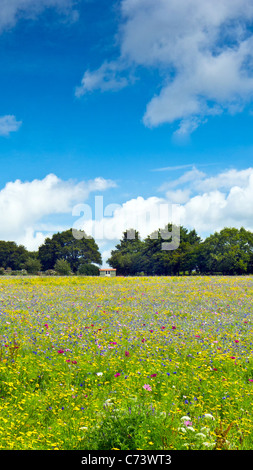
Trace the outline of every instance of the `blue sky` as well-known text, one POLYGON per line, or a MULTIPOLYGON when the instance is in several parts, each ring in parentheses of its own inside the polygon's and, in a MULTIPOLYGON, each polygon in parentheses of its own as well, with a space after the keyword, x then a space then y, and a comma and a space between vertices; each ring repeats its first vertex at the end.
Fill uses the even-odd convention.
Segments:
POLYGON ((253 6, 250 0, 78 0, 10 0, 2 5, 0 15, 0 51, 1 63, 0 86, 0 147, 1 155, 0 192, 1 221, 0 238, 24 244, 29 249, 36 249, 46 237, 77 224, 82 203, 92 208, 91 219, 83 228, 95 227, 96 197, 103 196, 103 207, 118 203, 116 213, 109 206, 97 232, 101 234, 101 224, 108 233, 110 225, 115 238, 104 235, 98 240, 104 262, 124 229, 139 221, 141 235, 145 236, 166 221, 158 216, 161 203, 177 211, 182 224, 190 229, 194 227, 202 237, 225 226, 244 226, 253 231, 253 175, 252 162, 253 140, 253 31, 253 6), (151 220, 145 224, 145 214, 151 212, 151 220))

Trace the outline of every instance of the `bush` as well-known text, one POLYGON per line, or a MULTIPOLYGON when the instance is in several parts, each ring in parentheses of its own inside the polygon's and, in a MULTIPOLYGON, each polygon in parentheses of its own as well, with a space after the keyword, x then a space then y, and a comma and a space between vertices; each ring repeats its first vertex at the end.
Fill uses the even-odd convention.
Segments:
POLYGON ((78 270, 77 274, 81 275, 94 276, 98 276, 99 274, 99 268, 96 266, 92 264, 81 264, 78 269, 78 270))
POLYGON ((25 265, 25 267, 28 273, 31 274, 37 274, 41 269, 41 264, 39 260, 34 258, 29 257, 26 262, 25 265))
POLYGON ((2 267, 0 267, 0 275, 4 275, 5 273, 5 269, 2 267))
POLYGON ((66 260, 62 259, 58 259, 55 264, 54 268, 57 273, 61 275, 70 275, 71 273, 71 267, 69 263, 66 260))

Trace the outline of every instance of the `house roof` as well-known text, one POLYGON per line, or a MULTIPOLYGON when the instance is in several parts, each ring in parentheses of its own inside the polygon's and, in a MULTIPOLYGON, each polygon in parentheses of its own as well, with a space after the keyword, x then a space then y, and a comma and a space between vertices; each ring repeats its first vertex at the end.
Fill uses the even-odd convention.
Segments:
POLYGON ((116 271, 116 269, 112 268, 102 268, 104 269, 99 269, 99 271, 116 271))

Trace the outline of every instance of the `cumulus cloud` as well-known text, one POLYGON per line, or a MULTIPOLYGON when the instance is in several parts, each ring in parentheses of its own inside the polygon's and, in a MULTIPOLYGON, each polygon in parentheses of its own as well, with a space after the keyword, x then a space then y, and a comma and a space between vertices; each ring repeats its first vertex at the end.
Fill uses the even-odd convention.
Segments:
POLYGON ((147 105, 143 118, 144 125, 152 127, 165 123, 178 123, 178 128, 175 134, 176 138, 184 138, 204 123, 209 116, 213 116, 226 112, 234 114, 243 110, 245 105, 251 101, 253 94, 253 35, 251 26, 253 18, 253 5, 251 0, 155 0, 121 0, 121 19, 118 33, 119 55, 117 61, 104 63, 101 67, 92 72, 85 72, 79 94, 96 89, 118 89, 126 84, 128 71, 135 67, 156 68, 160 73, 160 91, 156 93, 147 105), (125 68, 125 80, 122 74, 125 68), (116 77, 120 71, 121 78, 116 77))
POLYGON ((22 121, 17 121, 15 116, 13 115, 6 115, 0 117, 0 136, 3 136, 8 137, 11 132, 15 132, 19 129, 22 124, 22 121))
POLYGON ((164 184, 164 197, 150 197, 146 199, 142 197, 135 198, 127 201, 123 204, 116 207, 114 211, 107 210, 108 217, 104 216, 98 220, 94 219, 79 220, 80 225, 74 227, 85 230, 89 234, 100 240, 107 241, 117 240, 121 238, 124 231, 132 228, 138 230, 141 237, 146 237, 159 228, 163 229, 168 222, 182 225, 190 229, 194 228, 203 237, 226 226, 231 226, 239 228, 242 226, 253 231, 253 209, 252 205, 253 195, 253 168, 242 170, 228 170, 211 177, 195 169, 195 179, 192 178, 193 173, 187 172, 170 185, 170 190, 164 184))
POLYGON ((42 231, 51 232, 56 232, 56 226, 41 222, 44 217, 60 214, 71 214, 73 204, 86 200, 91 192, 98 191, 103 191, 116 185, 113 181, 100 178, 88 181, 82 181, 78 183, 70 180, 66 181, 62 180, 53 174, 49 174, 43 179, 38 179, 28 182, 23 182, 19 180, 12 182, 8 182, 0 192, 0 239, 5 240, 13 240, 20 244, 24 244, 29 249, 36 249, 43 241, 46 235, 42 231))
POLYGON ((55 8, 61 13, 66 14, 71 17, 72 20, 76 20, 78 15, 77 11, 74 7, 77 2, 76 0, 9 0, 1 0, 0 19, 0 33, 7 29, 14 27, 20 18, 35 19, 44 9, 49 8, 55 8))

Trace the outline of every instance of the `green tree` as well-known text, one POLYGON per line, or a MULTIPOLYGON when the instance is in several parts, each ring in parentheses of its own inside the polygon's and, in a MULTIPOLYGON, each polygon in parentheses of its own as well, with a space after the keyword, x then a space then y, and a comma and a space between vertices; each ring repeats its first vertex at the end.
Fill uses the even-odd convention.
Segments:
POLYGON ((98 276, 99 274, 99 268, 93 264, 85 263, 87 264, 81 264, 78 269, 77 274, 89 276, 98 276))
POLYGON ((133 229, 129 229, 124 232, 119 244, 116 245, 115 250, 112 250, 110 258, 107 261, 110 266, 117 269, 117 273, 120 275, 133 275, 141 271, 141 262, 142 250, 143 242, 139 238, 139 233, 133 229))
POLYGON ((242 228, 240 229, 226 227, 219 232, 216 232, 205 239, 198 253, 198 266, 200 272, 209 273, 220 273, 230 275, 236 274, 251 273, 253 264, 253 233, 242 228))
POLYGON ((57 259, 57 260, 55 264, 54 268, 57 273, 61 275, 70 275, 71 273, 71 267, 69 263, 64 259, 57 259))
POLYGON ((42 264, 43 270, 53 269, 57 260, 62 259, 66 260, 70 265, 72 271, 77 272, 80 264, 91 263, 102 264, 102 259, 97 245, 92 237, 87 237, 84 232, 82 232, 83 238, 77 239, 73 236, 71 228, 63 232, 54 234, 51 238, 46 238, 45 242, 39 247, 38 256, 42 264))
POLYGON ((27 261, 25 263, 25 268, 29 274, 34 274, 41 270, 41 262, 37 259, 32 257, 28 257, 27 261))
POLYGON ((0 266, 6 269, 8 267, 14 270, 20 270, 24 268, 25 263, 29 257, 29 253, 24 246, 20 245, 18 246, 15 242, 11 241, 0 241, 0 266))

